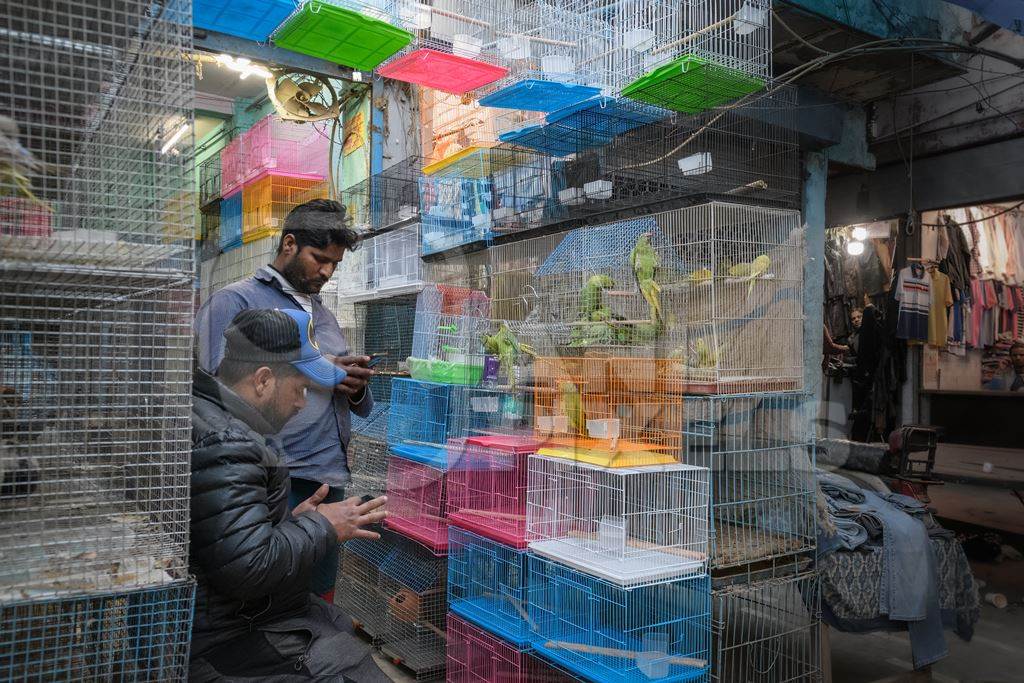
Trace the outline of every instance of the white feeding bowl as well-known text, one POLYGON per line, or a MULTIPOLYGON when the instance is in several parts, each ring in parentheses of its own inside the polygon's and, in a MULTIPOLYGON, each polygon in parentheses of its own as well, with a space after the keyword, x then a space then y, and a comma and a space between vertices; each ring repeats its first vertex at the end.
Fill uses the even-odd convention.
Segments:
POLYGON ((583 191, 587 199, 607 199, 611 197, 612 193, 612 182, 608 180, 596 180, 584 184, 583 191))
POLYGON ((577 205, 584 202, 583 189, 578 187, 571 188, 567 188, 559 191, 558 196, 559 202, 564 205, 577 205))
POLYGON ((644 51, 650 49, 654 44, 655 33, 653 30, 644 28, 636 28, 628 31, 622 36, 622 46, 628 50, 637 51, 644 51))
POLYGON ((539 432, 548 434, 555 433, 564 433, 568 431, 568 417, 563 415, 556 416, 541 416, 537 417, 535 423, 536 427, 539 432))
POLYGON ((708 152, 703 152, 679 159, 677 163, 680 170, 685 176, 700 175, 712 171, 713 167, 712 155, 708 152))
POLYGON ((482 38, 477 37, 466 34, 455 34, 453 41, 453 53, 460 56, 469 57, 474 57, 480 54, 483 43, 482 38))
POLYGON ((598 439, 619 439, 621 430, 621 421, 618 419, 595 419, 586 421, 587 430, 590 437, 598 439))
POLYGON ((541 58, 541 70, 545 75, 557 77, 572 74, 575 70, 575 61, 573 57, 566 55, 548 55, 541 58))

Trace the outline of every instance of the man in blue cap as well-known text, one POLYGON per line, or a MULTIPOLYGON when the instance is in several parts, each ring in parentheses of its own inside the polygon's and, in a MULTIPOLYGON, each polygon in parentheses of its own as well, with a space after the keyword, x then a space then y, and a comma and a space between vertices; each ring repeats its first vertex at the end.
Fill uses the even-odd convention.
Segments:
MULTIPOLYGON (((224 330, 240 310, 269 308, 309 312, 321 351, 347 371, 334 387, 311 386, 305 406, 282 430, 279 436, 290 472, 293 507, 316 493, 324 493, 326 502, 343 501, 345 486, 349 483, 348 448, 351 432, 351 413, 365 418, 371 413, 374 400, 366 383, 373 373, 367 366, 369 357, 352 354, 335 316, 323 303, 319 294, 344 256, 359 245, 358 235, 346 225, 345 207, 336 201, 317 199, 295 207, 286 217, 276 255, 272 263, 257 270, 253 277, 230 285, 213 294, 200 310, 196 319, 199 365, 209 372, 216 372, 222 361, 225 345, 224 330)), ((331 602, 339 558, 333 551, 319 563, 311 578, 311 590, 331 602)))
POLYGON ((197 582, 189 680, 332 680, 383 683, 389 680, 376 665, 367 646, 352 635, 350 621, 340 610, 308 591, 315 565, 342 541, 356 538, 377 539, 380 535, 367 527, 383 522, 385 497, 362 502, 358 497, 335 503, 323 503, 323 492, 308 498, 290 510, 288 468, 273 436, 307 404, 307 393, 315 387, 334 388, 346 378, 346 371, 320 354, 310 314, 299 310, 249 309, 237 313, 224 333, 224 353, 215 376, 197 368, 193 384, 190 544, 190 570, 197 582))

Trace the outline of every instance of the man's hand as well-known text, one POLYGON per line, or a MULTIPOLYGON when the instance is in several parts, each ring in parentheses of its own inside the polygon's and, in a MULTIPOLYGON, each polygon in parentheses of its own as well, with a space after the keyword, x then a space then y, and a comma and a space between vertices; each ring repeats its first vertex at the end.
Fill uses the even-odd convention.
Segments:
POLYGON ((323 515, 333 525, 340 543, 355 538, 376 540, 381 537, 378 533, 361 528, 379 523, 385 519, 387 514, 383 507, 387 501, 387 497, 381 496, 363 503, 359 497, 352 497, 337 503, 320 504, 316 507, 316 511, 323 515))
POLYGON ((358 396, 366 387, 369 379, 374 375, 374 371, 366 366, 370 360, 369 356, 361 355, 359 356, 328 356, 329 360, 346 370, 347 376, 340 384, 336 385, 335 390, 351 398, 358 396))
POLYGON ((328 484, 323 484, 311 497, 300 503, 293 509, 292 513, 295 517, 304 513, 314 511, 328 494, 330 488, 328 484))

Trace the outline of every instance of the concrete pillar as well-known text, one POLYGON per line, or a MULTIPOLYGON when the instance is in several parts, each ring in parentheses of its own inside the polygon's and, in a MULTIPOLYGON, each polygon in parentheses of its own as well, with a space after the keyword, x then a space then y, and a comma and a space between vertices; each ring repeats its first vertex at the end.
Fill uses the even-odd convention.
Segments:
POLYGON ((821 373, 824 285, 825 265, 824 256, 825 234, 825 213, 828 161, 824 153, 810 152, 804 156, 803 217, 805 232, 806 260, 804 267, 804 391, 816 397, 821 398, 821 373))

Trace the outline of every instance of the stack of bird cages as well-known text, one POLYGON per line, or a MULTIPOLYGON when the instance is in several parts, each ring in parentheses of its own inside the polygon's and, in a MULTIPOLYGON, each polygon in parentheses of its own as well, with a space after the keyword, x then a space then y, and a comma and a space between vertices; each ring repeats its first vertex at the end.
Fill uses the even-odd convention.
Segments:
POLYGON ((447 621, 447 661, 446 680, 452 683, 476 683, 480 681, 499 681, 503 683, 567 683, 573 679, 532 654, 515 648, 498 638, 453 614, 449 614, 447 621))
POLYGON ((561 217, 559 192, 555 188, 552 159, 547 155, 506 145, 491 151, 490 156, 503 155, 507 160, 495 168, 492 175, 493 199, 491 215, 492 221, 492 232, 496 235, 503 235, 538 227, 561 217))
POLYGON ((254 180, 265 173, 305 180, 323 180, 327 177, 330 138, 312 125, 285 121, 275 114, 268 114, 240 136, 243 167, 241 180, 246 183, 254 180))
POLYGON ((486 435, 467 438, 461 450, 461 456, 448 472, 447 516, 451 522, 474 533, 518 549, 526 548, 526 504, 528 456, 536 452, 540 444, 529 436, 514 433, 507 435, 486 435))
POLYGON ((414 155, 392 164, 375 176, 371 196, 371 207, 374 213, 373 227, 375 231, 382 232, 397 227, 409 225, 417 221, 420 209, 420 180, 425 158, 414 155))
POLYGON ((712 681, 719 683, 742 680, 800 681, 818 681, 822 676, 820 641, 820 589, 818 576, 806 559, 788 564, 712 581, 712 681))
POLYGON ((241 137, 235 137, 226 144, 219 153, 220 159, 221 178, 220 182, 221 196, 226 197, 240 190, 245 178, 246 170, 245 156, 243 154, 241 137))
POLYGON ((38 89, 8 87, 4 143, 19 153, 6 159, 0 185, 6 211, 0 236, 0 386, 0 637, 0 677, 12 680, 182 679, 186 676, 194 587, 188 576, 188 535, 192 302, 195 208, 180 200, 194 192, 190 158, 193 70, 182 55, 192 52, 189 3, 173 0, 155 11, 149 3, 129 1, 109 5, 101 18, 88 4, 62 4, 58 16, 20 2, 0 5, 0 26, 16 28, 5 35, 0 75, 6 83, 33 83, 38 89), (18 210, 27 201, 50 217, 45 229, 35 212, 18 210))
POLYGON ((199 206, 205 211, 207 206, 222 198, 222 193, 221 189, 222 183, 221 160, 220 154, 214 154, 198 165, 199 179, 199 206))
POLYGON ((601 356, 610 358, 611 367, 636 380, 653 382, 655 393, 741 393, 800 389, 802 381, 803 353, 802 326, 803 233, 798 212, 714 202, 631 220, 569 232, 533 276, 540 304, 540 319, 549 325, 552 344, 542 355, 601 356))
POLYGON ((769 0, 691 0, 679 3, 663 3, 656 0, 629 0, 615 3, 603 14, 605 47, 594 65, 606 90, 678 111, 692 113, 720 106, 764 88, 771 77, 771 6, 769 0))
POLYGON ((589 11, 578 2, 548 2, 544 1, 522 6, 506 14, 497 26, 499 56, 509 69, 509 75, 486 88, 486 95, 479 100, 484 106, 511 109, 550 112, 600 94, 598 60, 603 49, 602 28, 595 12, 589 11))
POLYGON ((341 549, 334 597, 334 601, 353 622, 353 626, 369 636, 378 646, 387 626, 387 598, 379 592, 380 578, 379 567, 389 553, 393 552, 390 536, 395 536, 386 532, 379 541, 368 543, 360 539, 355 539, 344 544, 341 549))
POLYGON ((585 680, 622 682, 706 680, 709 667, 711 602, 709 579, 705 576, 679 579, 643 585, 630 589, 531 553, 528 559, 527 613, 533 629, 534 648, 537 653, 585 680))
POLYGON ((712 567, 717 570, 770 561, 812 551, 815 546, 815 495, 812 413, 812 403, 807 396, 797 393, 761 393, 752 395, 687 397, 684 404, 686 423, 683 429, 682 459, 686 462, 709 468, 711 472, 713 540, 712 545, 712 567))
POLYGON ((387 466, 389 454, 386 438, 387 427, 391 403, 378 397, 376 392, 371 388, 374 398, 374 405, 370 415, 364 418, 353 415, 351 440, 348 445, 347 454, 350 482, 346 489, 346 494, 350 496, 379 496, 385 494, 387 466))
POLYGON ((440 383, 478 385, 484 376, 485 358, 482 338, 490 326, 490 300, 482 291, 446 285, 429 285, 418 295, 412 353, 407 361, 410 374, 415 379, 440 383))
POLYGON ((440 0, 430 5, 415 2, 403 3, 399 12, 416 30, 416 37, 407 50, 393 57, 377 69, 377 73, 385 77, 416 84, 423 87, 457 95, 464 94, 493 82, 507 75, 508 69, 500 64, 497 56, 495 27, 496 21, 511 9, 509 2, 480 2, 476 0, 440 0))

